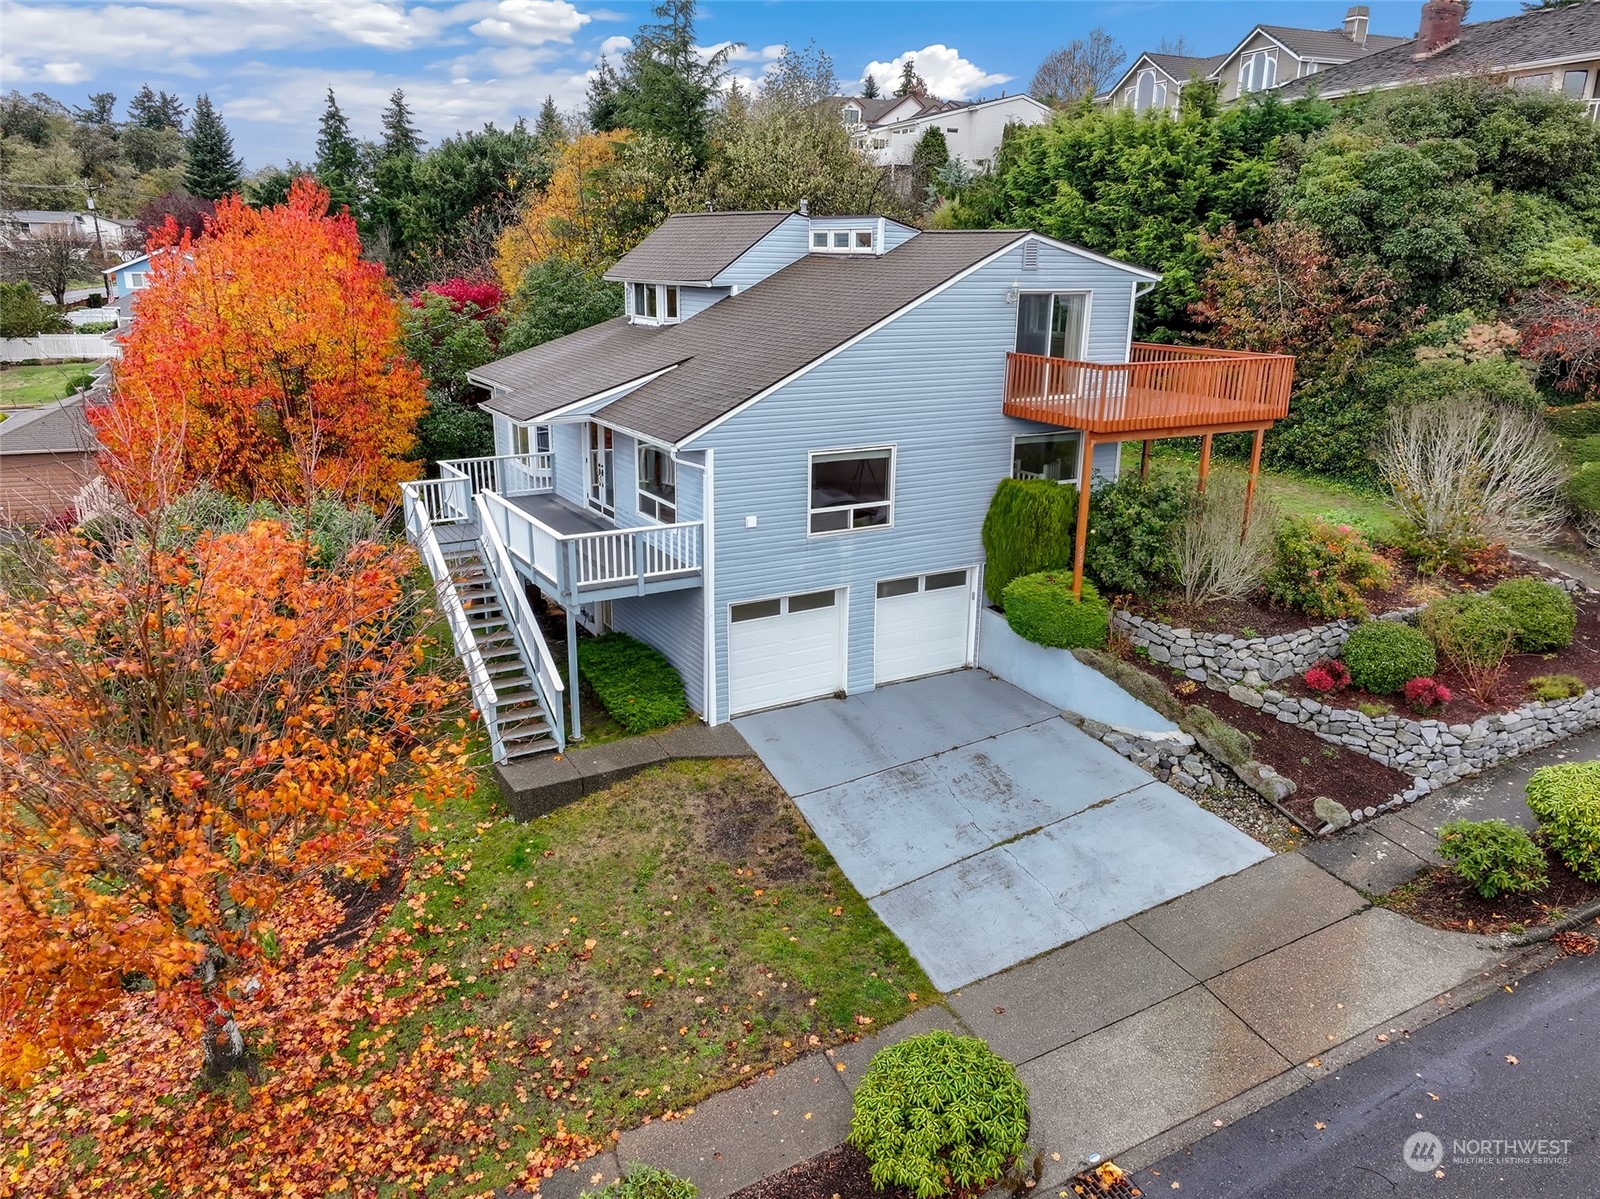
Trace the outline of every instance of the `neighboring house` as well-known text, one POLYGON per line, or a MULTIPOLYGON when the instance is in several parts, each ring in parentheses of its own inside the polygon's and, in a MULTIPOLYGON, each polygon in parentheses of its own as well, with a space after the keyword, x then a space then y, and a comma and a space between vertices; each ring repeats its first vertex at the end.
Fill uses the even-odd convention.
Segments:
POLYGON ((90 211, 48 210, 19 210, 0 211, 0 238, 13 243, 36 239, 52 233, 69 233, 91 244, 98 244, 109 251, 120 248, 135 222, 109 218, 90 211))
POLYGON ((1088 472, 1116 475, 1119 440, 1161 437, 1162 431, 1262 430, 1286 411, 1292 359, 1132 344, 1135 303, 1159 275, 1028 231, 919 231, 878 216, 812 218, 791 211, 673 215, 606 275, 625 286, 627 315, 475 369, 469 378, 489 390, 498 457, 441 464, 440 478, 404 485, 406 525, 437 579, 499 761, 564 744, 560 683, 522 592, 529 583, 567 612, 570 653, 575 625, 625 631, 657 647, 682 674, 692 707, 710 724, 750 711, 962 667, 973 662, 984 555, 979 533, 997 481, 1010 475, 1076 484, 1088 472))
POLYGON ((979 168, 993 165, 1007 126, 1046 124, 1054 113, 1050 107, 1026 95, 1003 96, 995 99, 960 102, 942 101, 914 91, 905 96, 873 99, 862 97, 836 97, 829 102, 836 105, 856 147, 866 150, 879 166, 908 165, 917 142, 929 128, 938 127, 943 130, 950 157, 979 168))
MULTIPOLYGON (((1330 100, 1355 93, 1465 76, 1503 77, 1514 88, 1560 94, 1585 105, 1589 118, 1600 121, 1600 0, 1551 9, 1540 9, 1497 20, 1463 25, 1464 6, 1451 0, 1431 0, 1423 6, 1421 26, 1417 38, 1324 72, 1314 82, 1317 94, 1330 100)), ((1279 87, 1279 94, 1289 99, 1304 95, 1310 85, 1304 80, 1279 87)))
POLYGON ((1128 70, 1101 95, 1101 102, 1142 112, 1150 110, 1176 112, 1181 88, 1196 78, 1218 84, 1219 99, 1227 103, 1250 93, 1266 91, 1285 82, 1306 78, 1402 44, 1408 39, 1369 34, 1370 15, 1367 6, 1351 6, 1340 29, 1317 30, 1266 24, 1257 25, 1229 51, 1210 58, 1143 53, 1128 70))
POLYGON ((110 300, 109 308, 114 311, 119 327, 124 329, 130 326, 133 320, 136 301, 140 292, 147 288, 150 282, 151 255, 147 252, 127 259, 103 271, 110 300))
POLYGON ((0 517, 9 523, 35 524, 53 520, 75 509, 79 496, 99 476, 95 461, 97 445, 84 414, 85 395, 81 394, 31 409, 10 409, 0 424, 0 517))

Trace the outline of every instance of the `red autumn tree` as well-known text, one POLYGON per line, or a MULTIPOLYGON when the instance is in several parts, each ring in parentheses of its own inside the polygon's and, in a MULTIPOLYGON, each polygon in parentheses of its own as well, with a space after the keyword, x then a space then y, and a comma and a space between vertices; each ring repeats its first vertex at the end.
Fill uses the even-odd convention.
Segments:
POLYGON ((1200 246, 1211 262, 1202 280, 1202 298, 1189 309, 1211 343, 1228 348, 1297 355, 1301 375, 1341 376, 1370 348, 1402 332, 1421 313, 1395 313, 1396 283, 1378 267, 1337 256, 1314 227, 1289 219, 1240 230, 1230 224, 1216 235, 1200 234, 1200 246))
MULTIPOLYGON (((461 313, 470 305, 474 311, 470 314, 479 319, 495 315, 506 297, 504 291, 495 282, 474 280, 459 276, 454 276, 446 280, 425 285, 424 291, 442 296, 449 300, 454 312, 461 313)), ((421 295, 413 298, 413 306, 421 306, 421 295)))
POLYGON ((355 223, 346 215, 328 215, 328 195, 309 179, 299 179, 281 206, 254 210, 235 196, 224 198, 201 239, 170 222, 151 241, 151 283, 140 295, 137 319, 124 340, 111 402, 91 412, 107 476, 139 509, 152 511, 202 480, 238 496, 303 503, 313 491, 333 492, 349 502, 388 503, 398 482, 416 473, 405 457, 415 444, 414 425, 425 406, 424 381, 403 353, 397 301, 380 265, 363 261, 355 223))
POLYGON ((428 666, 427 618, 406 588, 416 557, 405 545, 360 541, 320 566, 318 548, 280 521, 256 521, 240 533, 204 533, 191 545, 172 545, 172 528, 95 544, 64 535, 35 549, 25 585, 0 587, 0 1079, 23 1080, 59 1052, 72 1059, 96 1039, 98 1018, 134 978, 154 987, 186 1030, 204 1029, 207 1065, 226 1067, 244 1060, 236 1013, 274 966, 279 933, 273 922, 322 887, 324 876, 370 879, 381 873, 419 809, 466 790, 472 780, 456 738, 459 686, 428 666))

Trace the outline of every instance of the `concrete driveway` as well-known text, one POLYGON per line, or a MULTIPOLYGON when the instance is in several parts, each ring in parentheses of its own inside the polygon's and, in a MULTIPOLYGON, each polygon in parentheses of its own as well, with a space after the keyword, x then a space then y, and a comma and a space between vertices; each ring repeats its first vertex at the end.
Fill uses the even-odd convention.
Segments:
POLYGON ((956 989, 1272 856, 1267 849, 1070 725, 1055 708, 979 670, 966 670, 739 718, 734 724, 798 806, 851 881, 908 947, 940 990, 956 989))

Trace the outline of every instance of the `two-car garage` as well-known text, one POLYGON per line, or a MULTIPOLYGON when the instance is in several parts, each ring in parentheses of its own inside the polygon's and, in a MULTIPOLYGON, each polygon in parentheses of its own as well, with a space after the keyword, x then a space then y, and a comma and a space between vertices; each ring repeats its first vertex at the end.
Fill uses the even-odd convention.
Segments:
MULTIPOLYGON (((849 591, 841 589, 806 592, 730 605, 728 632, 729 672, 729 712, 733 715, 829 695, 846 689, 849 631, 849 591)), ((972 662, 972 636, 975 608, 975 570, 964 569, 878 580, 873 605, 873 682, 880 684, 961 668, 972 662)))

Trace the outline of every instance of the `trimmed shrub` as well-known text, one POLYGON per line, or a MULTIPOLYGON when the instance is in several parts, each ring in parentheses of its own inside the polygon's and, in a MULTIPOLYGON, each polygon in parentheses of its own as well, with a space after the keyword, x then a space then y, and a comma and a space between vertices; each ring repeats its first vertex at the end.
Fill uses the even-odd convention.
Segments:
POLYGON ((1509 613, 1516 630, 1513 648, 1518 652, 1544 652, 1563 648, 1571 644, 1575 633, 1577 615, 1574 602, 1562 588, 1541 580, 1524 578, 1504 581, 1490 591, 1489 596, 1509 613))
POLYGON ((1315 692, 1324 694, 1342 690, 1350 684, 1351 678, 1349 670, 1343 662, 1336 659, 1316 663, 1302 675, 1306 686, 1315 692))
POLYGON ((1472 886, 1481 897, 1491 900, 1504 893, 1520 894, 1538 891, 1548 885, 1545 854, 1526 831, 1503 820, 1493 819, 1480 821, 1457 820, 1445 824, 1439 829, 1438 854, 1450 863, 1455 876, 1472 886))
POLYGON ((612 632, 598 638, 581 640, 578 646, 579 670, 609 714, 631 734, 639 734, 680 721, 689 713, 682 679, 665 657, 652 647, 624 633, 612 632))
POLYGON ((693 1183, 660 1169, 642 1164, 631 1164, 619 1180, 596 1192, 583 1191, 579 1199, 698 1199, 698 1189, 693 1183))
POLYGON ((1562 764, 1540 768, 1530 778, 1526 791, 1528 805, 1539 823, 1541 835, 1547 845, 1573 873, 1590 882, 1600 882, 1600 762, 1562 764))
POLYGON ((1001 605, 1004 590, 1014 579, 1041 571, 1069 565, 1073 559, 1077 488, 1046 480, 1002 479, 998 485, 980 533, 986 556, 985 591, 992 604, 1001 605))
POLYGON ((1388 585, 1393 578, 1388 564, 1374 553, 1364 537, 1350 525, 1334 525, 1317 517, 1285 521, 1275 532, 1272 567, 1264 580, 1269 597, 1288 607, 1318 618, 1364 617, 1367 611, 1360 592, 1388 585))
POLYGON ((904 1187, 922 1199, 960 1192, 974 1195, 1004 1175, 1023 1153, 1028 1125, 1028 1094, 1014 1067, 989 1049, 984 1041, 936 1030, 879 1050, 873 1057, 855 1093, 849 1143, 863 1152, 869 1161, 871 1181, 876 1188, 904 1187))
POLYGON ((1553 674, 1532 677, 1528 681, 1528 686, 1532 695, 1537 699, 1547 702, 1576 697, 1583 694, 1588 688, 1582 679, 1568 674, 1553 674))
POLYGON ((1109 633, 1110 609, 1091 582, 1084 579, 1080 599, 1073 596, 1071 571, 1060 570, 1039 572, 1013 580, 1003 592, 1003 608, 1008 624, 1021 636, 1037 644, 1067 649, 1104 647, 1109 633))
POLYGON ((1434 601, 1421 612, 1420 623, 1439 651, 1466 679, 1468 691, 1481 703, 1488 704, 1495 698, 1504 662, 1516 638, 1516 628, 1511 614, 1496 601, 1486 596, 1467 594, 1434 601))
POLYGON ((1450 702, 1453 696, 1449 688, 1430 677, 1417 677, 1406 682, 1402 690, 1402 694, 1408 706, 1416 713, 1422 714, 1441 708, 1450 702))
POLYGON ((1405 624, 1391 621, 1376 621, 1361 625, 1352 631, 1342 650, 1342 657, 1356 686, 1373 693, 1386 694, 1399 690, 1410 679, 1431 675, 1438 666, 1434 647, 1423 633, 1405 624))
POLYGON ((1600 514, 1600 462, 1589 462, 1581 465, 1566 481, 1563 492, 1567 504, 1579 515, 1589 515, 1600 514))
POLYGON ((1104 593, 1148 596, 1175 585, 1179 574, 1178 531, 1194 500, 1193 488, 1175 479, 1146 481, 1131 473, 1112 483, 1103 483, 1091 492, 1090 527, 1085 556, 1085 567, 1104 593))

